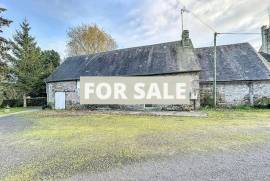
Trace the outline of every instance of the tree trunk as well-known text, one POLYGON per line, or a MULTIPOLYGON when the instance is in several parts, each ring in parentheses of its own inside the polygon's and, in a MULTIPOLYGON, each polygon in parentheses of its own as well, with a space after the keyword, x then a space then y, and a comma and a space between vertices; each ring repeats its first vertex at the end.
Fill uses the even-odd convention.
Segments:
POLYGON ((27 99, 26 101, 27 98, 25 94, 23 94, 23 107, 26 108, 27 106, 27 99))

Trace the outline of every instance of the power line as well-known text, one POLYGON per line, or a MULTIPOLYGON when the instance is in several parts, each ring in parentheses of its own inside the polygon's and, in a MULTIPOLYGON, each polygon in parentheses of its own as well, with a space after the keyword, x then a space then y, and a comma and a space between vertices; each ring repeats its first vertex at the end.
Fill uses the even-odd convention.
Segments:
POLYGON ((216 33, 219 34, 223 34, 227 35, 225 34, 232 35, 261 35, 261 33, 253 33, 243 32, 245 33, 237 32, 239 33, 235 32, 231 32, 233 33, 227 32, 229 33, 216 33))
MULTIPOLYGON (((219 31, 214 30, 216 29, 214 28, 203 20, 198 16, 190 10, 189 10, 185 7, 181 10, 182 14, 184 12, 190 13, 193 16, 201 23, 204 25, 209 29, 215 33, 219 31)), ((236 35, 261 35, 261 33, 256 33, 242 32, 244 33, 240 32, 225 32, 223 33, 221 32, 216 34, 221 34, 236 35)), ((270 8, 269 10, 269 17, 270 15, 270 8)))
MULTIPOLYGON (((191 11, 185 8, 184 7, 185 11, 181 10, 182 16, 183 18, 183 12, 188 12, 192 15, 204 25, 212 31, 214 32, 214 66, 213 84, 213 93, 214 103, 214 107, 216 107, 217 103, 217 36, 220 35, 239 35, 259 35, 260 33, 241 32, 230 32, 218 33, 214 28, 204 21, 199 17, 191 11)), ((270 21, 270 14, 269 16, 269 21, 270 21)), ((269 22, 269 26, 270 26, 270 22, 269 22)), ((183 19, 182 22, 183 23, 183 19)), ((183 24, 182 25, 183 28, 183 24)))
POLYGON ((215 29, 203 20, 191 11, 189 10, 188 12, 192 13, 190 14, 192 15, 199 21, 204 25, 214 32, 217 32, 215 29))

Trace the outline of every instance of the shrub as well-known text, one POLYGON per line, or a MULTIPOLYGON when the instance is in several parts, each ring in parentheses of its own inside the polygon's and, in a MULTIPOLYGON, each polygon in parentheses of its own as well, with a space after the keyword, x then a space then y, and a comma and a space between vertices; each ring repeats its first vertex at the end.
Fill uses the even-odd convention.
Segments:
POLYGON ((253 108, 249 105, 232 105, 230 106, 229 106, 224 107, 228 109, 239 110, 249 110, 253 108))
MULTIPOLYGON (((27 106, 33 107, 38 106, 45 106, 47 103, 47 98, 45 97, 42 97, 38 98, 33 98, 27 99, 27 106)), ((2 105, 1 103, 0 107, 4 107, 8 106, 13 107, 22 107, 23 105, 23 100, 21 99, 12 99, 8 100, 3 100, 2 105)))
POLYGON ((259 108, 270 108, 270 98, 264 97, 262 98, 260 98, 255 101, 254 107, 259 108))
POLYGON ((43 106, 47 105, 47 98, 45 97, 40 97, 36 98, 33 98, 27 99, 27 106, 33 107, 34 106, 43 106))
POLYGON ((213 101, 214 103, 213 95, 211 93, 207 92, 205 93, 203 93, 200 100, 200 103, 202 107, 211 108, 213 107, 213 101))
POLYGON ((53 103, 49 103, 46 105, 42 106, 43 111, 44 110, 49 109, 47 110, 52 110, 53 109, 53 105, 52 107, 53 103))
POLYGON ((10 106, 11 107, 22 107, 23 105, 23 100, 17 99, 13 99, 9 100, 3 100, 2 104, 1 105, 2 109, 4 107, 10 106))

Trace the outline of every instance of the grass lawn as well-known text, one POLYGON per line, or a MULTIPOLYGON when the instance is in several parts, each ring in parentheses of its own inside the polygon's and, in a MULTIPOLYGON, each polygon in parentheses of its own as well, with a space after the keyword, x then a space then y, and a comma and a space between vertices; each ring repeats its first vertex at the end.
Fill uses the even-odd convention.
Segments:
POLYGON ((7 110, 3 108, 0 108, 0 115, 3 115, 13 113, 19 112, 27 110, 26 108, 10 108, 9 111, 5 111, 7 110))
POLYGON ((243 149, 254 144, 266 142, 270 140, 270 110, 238 110, 213 111, 209 110, 209 118, 162 117, 146 116, 116 115, 94 114, 89 115, 78 112, 58 112, 52 111, 27 114, 26 116, 34 120, 33 127, 22 132, 19 132, 11 138, 16 146, 22 151, 29 153, 32 157, 19 164, 9 168, 4 176, 4 180, 48 180, 58 178, 66 178, 75 174, 87 172, 94 172, 105 171, 115 167, 119 167, 141 161, 171 156, 179 154, 187 154, 197 152, 212 152, 224 150, 236 150, 243 149))

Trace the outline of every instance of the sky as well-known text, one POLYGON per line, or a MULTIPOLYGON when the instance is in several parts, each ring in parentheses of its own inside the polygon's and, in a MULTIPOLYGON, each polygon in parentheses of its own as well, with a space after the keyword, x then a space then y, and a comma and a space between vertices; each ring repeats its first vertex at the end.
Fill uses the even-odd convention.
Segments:
MULTIPOLYGON (((0 0, 0 6, 7 9, 4 16, 14 21, 10 27, 5 29, 4 36, 11 39, 16 29, 19 29, 19 25, 25 18, 29 21, 32 28, 31 35, 35 37, 40 47, 45 50, 53 49, 59 52, 63 60, 67 55, 66 45, 67 41, 67 32, 69 28, 78 25, 96 23, 101 27, 115 39, 119 48, 125 48, 181 40, 181 19, 180 10, 184 7, 191 11, 184 14, 184 29, 190 30, 190 36, 195 47, 213 46, 213 31, 203 24, 199 19, 213 28, 216 32, 239 32, 260 33, 261 26, 270 24, 267 11, 270 6, 269 0, 0 0)), ((249 42, 258 50, 261 44, 261 34, 256 35, 220 35, 218 38, 218 45, 249 42)))

